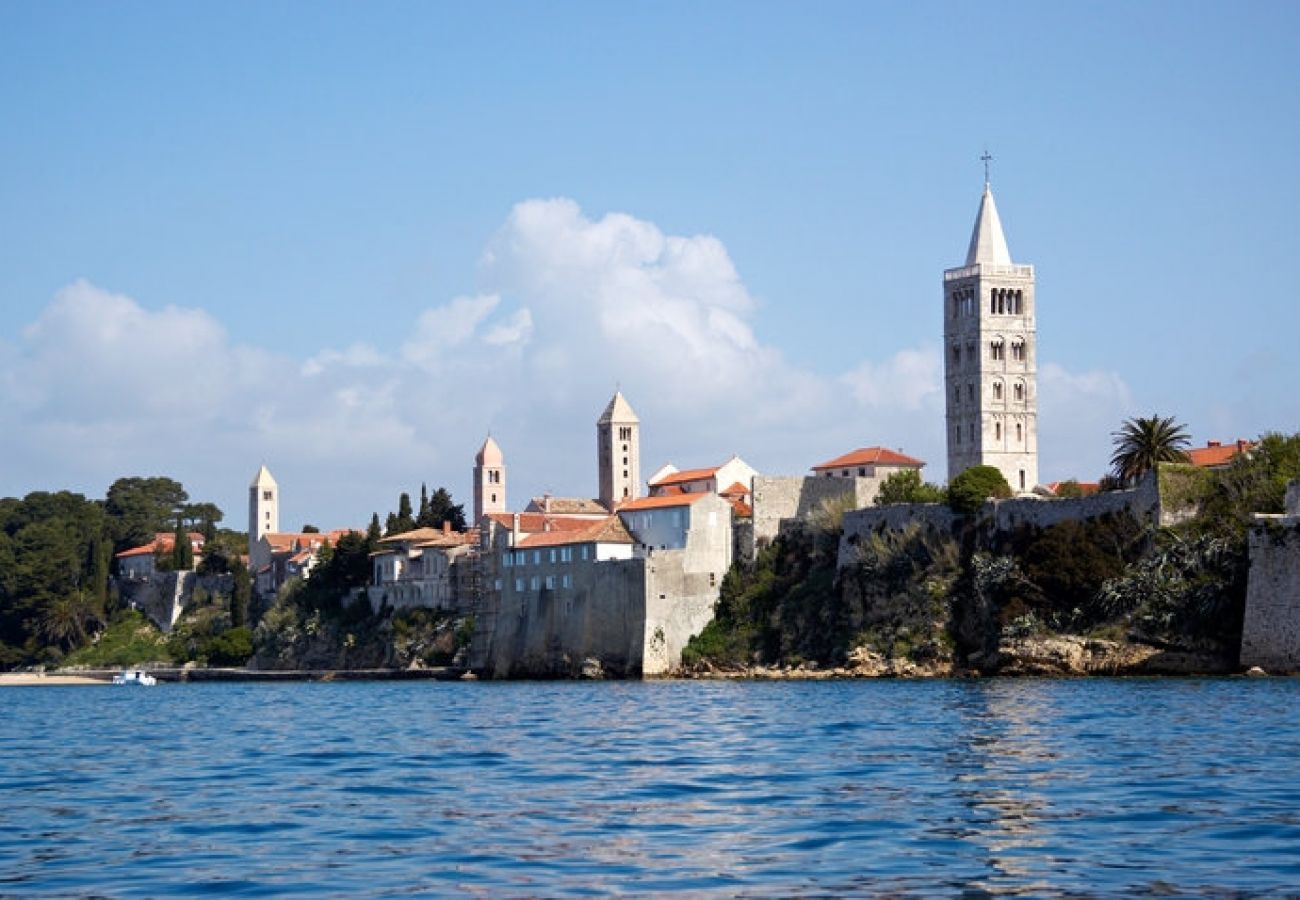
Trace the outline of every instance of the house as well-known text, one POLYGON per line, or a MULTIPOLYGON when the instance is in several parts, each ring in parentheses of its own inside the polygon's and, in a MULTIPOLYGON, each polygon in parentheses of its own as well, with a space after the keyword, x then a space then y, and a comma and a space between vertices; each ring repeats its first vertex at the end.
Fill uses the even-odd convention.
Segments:
POLYGON ((714 493, 728 500, 739 517, 746 518, 753 514, 751 498, 753 480, 759 473, 737 456, 733 455, 728 461, 719 466, 686 470, 679 470, 670 463, 663 466, 652 475, 649 485, 649 497, 658 497, 685 494, 714 493))
MULTIPOLYGON (((157 532, 152 542, 114 554, 119 577, 130 580, 145 580, 155 574, 157 556, 171 554, 175 546, 175 534, 170 532, 157 532)), ((188 532, 195 568, 200 563, 205 543, 204 535, 197 532, 188 532)))
POLYGON ((593 499, 569 497, 555 497, 549 494, 533 498, 525 508, 524 513, 537 513, 547 515, 575 516, 588 519, 603 519, 609 516, 610 512, 599 500, 593 499))
POLYGON ((860 448, 812 467, 815 477, 822 478, 866 479, 865 492, 859 492, 864 504, 870 504, 879 492, 880 487, 887 478, 900 471, 915 470, 918 474, 925 465, 923 461, 883 447, 860 448))
POLYGON ((538 515, 490 516, 481 544, 485 571, 491 572, 483 588, 485 601, 476 622, 471 668, 493 677, 575 675, 594 660, 608 674, 632 677, 667 673, 680 664, 682 647, 711 620, 721 581, 732 561, 731 503, 715 494, 701 493, 632 499, 619 505, 617 513, 600 520, 538 515))
POLYGON ((290 578, 306 578, 316 564, 320 550, 327 542, 332 546, 337 546, 339 539, 352 531, 351 529, 337 529, 327 532, 305 532, 295 533, 265 532, 252 546, 250 556, 250 567, 257 566, 252 572, 256 594, 262 597, 273 597, 290 578))
POLYGON ((385 605, 395 609, 415 607, 449 610, 469 610, 473 599, 473 574, 469 571, 476 555, 478 536, 477 529, 461 532, 452 531, 448 523, 439 529, 425 527, 381 538, 379 549, 371 554, 372 576, 369 595, 372 606, 376 610, 385 605))
POLYGON ((1235 457, 1241 454, 1249 452, 1253 447, 1255 443, 1242 439, 1238 439, 1234 442, 1226 445, 1214 440, 1208 441, 1205 447, 1191 449, 1187 451, 1188 460, 1191 464, 1201 468, 1220 469, 1227 468, 1235 457))

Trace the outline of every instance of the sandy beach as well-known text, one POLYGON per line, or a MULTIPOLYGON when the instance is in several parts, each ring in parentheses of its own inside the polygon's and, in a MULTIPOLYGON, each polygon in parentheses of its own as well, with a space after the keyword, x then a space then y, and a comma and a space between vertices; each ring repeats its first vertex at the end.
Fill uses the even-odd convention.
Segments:
POLYGON ((68 685, 103 685, 111 683, 103 678, 98 678, 76 675, 33 673, 0 673, 0 687, 15 686, 68 685))

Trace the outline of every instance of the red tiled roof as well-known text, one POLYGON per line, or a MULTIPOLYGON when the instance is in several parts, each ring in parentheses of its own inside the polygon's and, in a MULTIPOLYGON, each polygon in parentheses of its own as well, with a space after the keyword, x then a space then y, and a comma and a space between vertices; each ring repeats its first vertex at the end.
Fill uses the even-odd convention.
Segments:
POLYGON ((750 489, 739 482, 735 482, 726 489, 719 492, 720 496, 730 499, 747 496, 751 493, 750 489))
MULTIPOLYGON (((115 558, 130 558, 147 554, 172 552, 175 542, 175 535, 171 532, 156 532, 154 541, 148 544, 126 550, 115 554, 115 558)), ((188 536, 192 546, 203 547, 205 543, 204 535, 198 532, 187 532, 188 536)))
POLYGON ((885 465, 921 468, 926 464, 922 461, 882 447, 871 447, 869 448, 860 448, 849 453, 812 467, 813 471, 871 465, 885 465))
POLYGON ((703 480, 713 477, 720 467, 716 466, 707 468, 701 468, 679 471, 665 476, 656 481, 651 483, 651 487, 662 487, 703 480))
MULTIPOLYGON (((588 517, 550 515, 539 513, 519 513, 521 533, 537 533, 561 530, 577 530, 589 527, 594 520, 588 517)), ((485 516, 506 529, 513 529, 513 513, 489 513, 485 516)))
POLYGON ((640 498, 623 502, 617 506, 617 512, 632 511, 690 505, 711 494, 706 493, 684 493, 678 495, 656 496, 640 498))
POLYGON ((1239 439, 1233 443, 1225 445, 1218 441, 1208 441, 1206 447, 1190 449, 1187 453, 1190 463, 1196 466, 1210 468, 1228 465, 1237 455, 1248 451, 1254 446, 1253 442, 1239 439))
POLYGON ((633 539, 617 516, 611 516, 606 519, 587 523, 589 527, 582 530, 555 531, 533 534, 521 540, 517 546, 521 548, 533 548, 586 543, 634 543, 633 539))
POLYGON ((753 509, 748 503, 740 499, 731 501, 735 515, 742 518, 751 518, 753 514, 753 509))
POLYGON ((554 515, 576 515, 581 514, 606 516, 610 513, 598 500, 586 498, 544 496, 533 498, 525 511, 554 515))

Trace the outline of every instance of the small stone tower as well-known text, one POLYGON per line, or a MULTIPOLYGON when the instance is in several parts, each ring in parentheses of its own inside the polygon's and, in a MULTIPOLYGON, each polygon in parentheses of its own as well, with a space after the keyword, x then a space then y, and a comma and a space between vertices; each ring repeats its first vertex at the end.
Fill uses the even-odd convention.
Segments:
POLYGON ((618 503, 639 497, 640 476, 639 459, 639 419, 621 393, 617 391, 597 422, 597 435, 599 490, 599 501, 612 511, 618 503))
POLYGON ((278 517, 278 485, 265 465, 261 465, 249 488, 249 518, 248 531, 250 566, 258 557, 255 548, 263 535, 279 532, 278 517))
POLYGON ((503 453, 493 438, 489 435, 476 455, 473 473, 474 489, 474 515, 473 524, 478 525, 485 514, 503 512, 507 509, 506 498, 506 473, 503 453))
POLYGON ((1015 492, 1031 491, 1038 482, 1037 447, 1035 279, 1034 266, 1013 264, 989 184, 986 180, 964 266, 944 271, 944 345, 948 474, 949 480, 971 466, 982 464, 997 467, 1015 492))

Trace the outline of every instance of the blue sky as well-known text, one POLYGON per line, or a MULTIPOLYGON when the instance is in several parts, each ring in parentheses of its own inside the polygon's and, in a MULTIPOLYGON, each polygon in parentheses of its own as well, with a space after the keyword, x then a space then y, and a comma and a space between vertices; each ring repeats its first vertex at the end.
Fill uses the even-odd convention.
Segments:
POLYGON ((247 480, 266 461, 283 487, 285 526, 360 524, 424 481, 469 501, 469 461, 489 427, 507 453, 512 504, 540 491, 589 495, 595 491, 593 422, 618 384, 643 418, 645 467, 715 465, 736 452, 764 472, 793 474, 859 445, 891 445, 927 459, 930 479, 945 478, 939 360, 941 269, 961 263, 982 184, 981 151, 993 152, 993 184, 1014 259, 1038 267, 1041 476, 1095 478, 1109 455, 1109 433, 1127 414, 1176 414, 1200 442, 1300 427, 1295 357, 1300 138, 1300 6, 1294 3, 908 4, 4 3, 0 13, 0 496, 67 487, 98 497, 119 474, 171 474, 241 527, 247 480))

